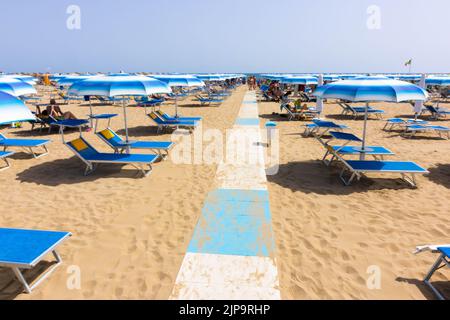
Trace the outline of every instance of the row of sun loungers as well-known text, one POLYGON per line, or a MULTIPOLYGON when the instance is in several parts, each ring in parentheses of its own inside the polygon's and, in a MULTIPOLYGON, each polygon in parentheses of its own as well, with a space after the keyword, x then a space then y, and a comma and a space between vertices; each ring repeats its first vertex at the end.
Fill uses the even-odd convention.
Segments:
MULTIPOLYGON (((353 106, 349 104, 344 102, 341 102, 337 104, 342 107, 343 111, 342 110, 342 115, 352 115, 355 120, 357 117, 364 116, 366 112, 366 107, 364 106, 361 107, 353 106)), ((370 107, 368 107, 367 112, 369 116, 374 114, 377 118, 381 119, 383 115, 385 112, 382 110, 377 110, 370 107)))
POLYGON ((388 119, 383 129, 387 131, 391 131, 395 129, 399 129, 403 131, 403 136, 413 138, 418 133, 422 133, 433 132, 437 134, 441 138, 450 139, 450 128, 444 126, 432 125, 428 125, 428 122, 423 120, 417 120, 410 119, 406 120, 398 118, 391 118, 393 119, 388 119))
POLYGON ((326 121, 315 119, 312 124, 306 126, 304 136, 314 136, 322 145, 325 149, 325 154, 322 160, 329 167, 334 161, 341 165, 342 169, 339 176, 342 182, 347 186, 351 185, 353 181, 361 179, 364 174, 369 173, 399 173, 404 181, 415 187, 417 186, 415 175, 428 173, 428 171, 420 166, 413 162, 397 161, 385 161, 383 157, 395 155, 392 151, 382 146, 367 146, 363 149, 359 146, 352 146, 351 143, 361 144, 362 140, 353 134, 342 132, 349 128, 330 121, 326 121), (359 156, 360 160, 350 160, 346 158, 352 156, 359 156), (340 145, 332 145, 331 142, 336 140, 342 142, 340 145), (371 156, 376 160, 365 160, 365 156, 371 156), (328 140, 322 138, 327 134, 332 137, 328 140))

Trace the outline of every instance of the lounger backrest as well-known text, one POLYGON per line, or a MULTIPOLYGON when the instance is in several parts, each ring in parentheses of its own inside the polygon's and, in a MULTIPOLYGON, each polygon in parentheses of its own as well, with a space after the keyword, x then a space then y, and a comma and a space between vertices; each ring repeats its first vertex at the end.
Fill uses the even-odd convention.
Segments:
POLYGON ((149 114, 149 116, 155 123, 160 124, 164 124, 164 121, 159 118, 155 112, 153 112, 149 114))
POLYGON ((438 112, 435 108, 434 106, 430 105, 425 105, 425 106, 430 112, 434 113, 438 113, 438 112))
POLYGON ((2 134, 0 132, 0 142, 2 140, 6 140, 6 137, 2 134))
POLYGON ((166 113, 160 110, 159 110, 155 112, 163 118, 167 120, 170 120, 170 116, 166 113))
POLYGON ((109 128, 108 128, 96 133, 102 137, 112 145, 117 147, 122 140, 114 131, 109 128))
POLYGON ((87 157, 91 155, 98 154, 97 150, 96 150, 82 138, 81 137, 79 138, 71 141, 66 144, 71 148, 78 154, 82 157, 87 157))

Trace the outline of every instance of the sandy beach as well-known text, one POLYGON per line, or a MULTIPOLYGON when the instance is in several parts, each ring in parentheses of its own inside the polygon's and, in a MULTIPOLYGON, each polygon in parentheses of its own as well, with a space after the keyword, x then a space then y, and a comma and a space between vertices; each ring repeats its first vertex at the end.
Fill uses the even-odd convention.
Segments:
MULTIPOLYGON (((293 121, 271 114, 279 111, 279 103, 259 102, 261 129, 266 121, 275 121, 280 131, 280 168, 278 174, 267 177, 281 295, 281 299, 433 299, 431 292, 420 282, 437 256, 427 253, 416 256, 412 254, 416 245, 448 242, 450 184, 449 141, 426 136, 407 139, 394 132, 383 132, 384 120, 370 120, 368 126, 368 143, 385 146, 395 152, 393 159, 414 161, 428 169, 430 174, 418 177, 419 188, 413 189, 393 176, 375 176, 346 187, 339 181, 337 167, 326 168, 320 161, 325 149, 314 139, 301 137, 306 122, 293 121), (381 272, 381 289, 369 290, 366 284, 369 266, 377 266, 381 272)), ((31 131, 27 122, 21 129, 0 129, 1 133, 11 137, 47 138, 52 140, 49 156, 36 159, 19 152, 11 158, 12 167, 0 174, 4 202, 0 211, 0 225, 6 227, 71 231, 73 235, 59 250, 65 263, 31 295, 21 293, 22 288, 8 269, 0 269, 0 299, 165 299, 169 297, 207 194, 213 187, 217 165, 175 165, 170 158, 154 165, 153 173, 147 178, 136 178, 136 171, 129 167, 103 166, 90 176, 83 176, 83 165, 62 143, 56 129, 52 133, 31 131), (81 271, 81 288, 68 289, 68 278, 73 270, 81 271)), ((179 110, 182 116, 203 116, 203 129, 214 128, 223 131, 232 127, 247 88, 242 85, 220 107, 195 105, 190 98, 179 103, 179 110)), ((129 132, 131 139, 170 141, 171 134, 158 134, 141 107, 128 107, 129 132)), ((325 104, 324 117, 349 126, 355 134, 361 136, 363 121, 340 116, 340 108, 334 104, 325 104)), ((411 117, 411 107, 406 104, 374 104, 387 113, 384 117, 411 117)), ((124 136, 122 108, 118 106, 94 106, 96 112, 119 113, 110 126, 124 136)), ((83 119, 89 112, 88 105, 72 103, 61 107, 83 119)), ((99 150, 111 152, 91 131, 83 135, 99 150)), ((435 279, 443 281, 438 287, 448 295, 450 291, 446 277, 438 272, 435 279)), ((168 113, 175 113, 174 104, 162 107, 168 113)), ((46 266, 27 274, 31 278, 46 266)), ((78 133, 73 131, 65 136, 74 139, 78 133)), ((450 126, 450 120, 438 122, 444 126, 450 126)))

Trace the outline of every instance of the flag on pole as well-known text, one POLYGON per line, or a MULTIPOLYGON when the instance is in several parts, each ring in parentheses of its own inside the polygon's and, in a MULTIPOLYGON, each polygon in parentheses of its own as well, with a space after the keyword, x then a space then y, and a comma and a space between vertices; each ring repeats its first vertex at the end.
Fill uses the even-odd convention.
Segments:
POLYGON ((412 64, 412 59, 408 60, 405 64, 405 66, 411 66, 412 64))

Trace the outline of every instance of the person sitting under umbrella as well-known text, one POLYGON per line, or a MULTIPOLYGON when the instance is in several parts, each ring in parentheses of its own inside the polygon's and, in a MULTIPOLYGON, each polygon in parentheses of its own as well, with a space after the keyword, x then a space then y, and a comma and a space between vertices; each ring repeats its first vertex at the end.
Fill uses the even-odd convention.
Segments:
POLYGON ((37 111, 37 116, 40 117, 50 117, 50 116, 58 120, 77 119, 77 118, 71 111, 63 112, 61 109, 56 103, 56 99, 51 99, 49 105, 45 108, 47 109, 41 111, 40 107, 36 105, 37 111))

